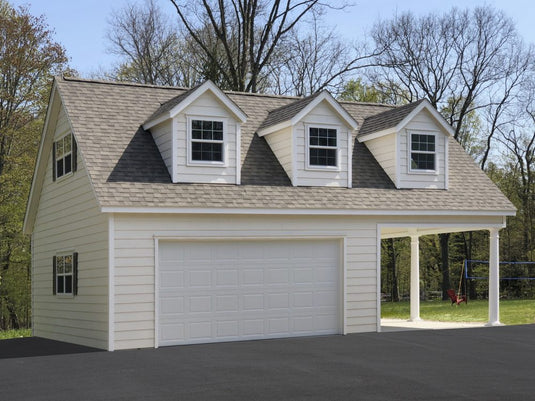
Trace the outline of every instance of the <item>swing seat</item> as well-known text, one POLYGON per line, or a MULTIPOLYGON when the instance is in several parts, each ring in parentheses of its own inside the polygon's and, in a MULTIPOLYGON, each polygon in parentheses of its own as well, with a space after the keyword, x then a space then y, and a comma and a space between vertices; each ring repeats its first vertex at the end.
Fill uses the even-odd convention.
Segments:
POLYGON ((466 295, 465 295, 458 297, 453 289, 450 289, 446 291, 451 300, 453 306, 453 304, 454 304, 458 305, 463 302, 467 303, 467 299, 466 295))

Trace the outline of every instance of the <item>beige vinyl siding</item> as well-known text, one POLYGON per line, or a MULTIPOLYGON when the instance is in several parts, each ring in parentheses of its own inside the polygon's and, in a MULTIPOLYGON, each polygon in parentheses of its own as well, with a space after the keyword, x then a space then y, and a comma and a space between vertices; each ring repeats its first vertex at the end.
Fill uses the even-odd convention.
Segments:
POLYGON ((198 238, 230 238, 253 239, 290 237, 303 239, 310 238, 346 238, 347 259, 346 263, 347 269, 346 278, 347 300, 346 319, 348 332, 373 331, 377 330, 376 293, 376 225, 374 220, 344 217, 266 216, 208 216, 186 215, 182 216, 162 215, 142 215, 123 214, 115 216, 115 348, 119 349, 154 346, 155 295, 154 291, 155 253, 155 237, 184 238, 191 240, 198 238))
POLYGON ((213 94, 206 92, 197 99, 176 117, 177 137, 177 178, 178 182, 191 183, 223 183, 236 184, 236 138, 237 126, 236 121, 213 94), (224 155, 225 165, 200 165, 197 163, 188 163, 188 144, 187 142, 188 130, 187 124, 188 116, 192 118, 198 117, 216 120, 223 119, 226 124, 226 129, 224 132, 224 155))
POLYGON ((445 141, 445 136, 439 129, 437 124, 425 109, 415 116, 399 134, 399 188, 417 188, 444 189, 447 187, 446 180, 445 168, 447 168, 445 160, 446 150, 445 141), (410 159, 409 150, 409 136, 411 132, 422 134, 436 134, 436 161, 437 173, 430 173, 410 171, 409 168, 410 159))
MULTIPOLYGON (((385 136, 366 141, 365 144, 379 164, 394 183, 396 183, 396 144, 397 134, 393 133, 385 136)), ((359 174, 356 170, 353 174, 359 174)))
POLYGON ((271 149, 284 169, 286 173, 290 180, 292 180, 293 169, 292 168, 292 128, 286 128, 286 129, 264 136, 269 145, 271 149))
MULTIPOLYGON (((47 158, 47 167, 33 233, 33 274, 32 278, 33 292, 33 308, 34 335, 100 348, 107 348, 108 344, 108 227, 107 218, 99 212, 94 194, 80 154, 78 154, 77 171, 53 182, 51 154, 42 156, 47 158), (55 254, 64 251, 79 252, 78 271, 78 296, 52 295, 52 259, 55 254)), ((70 132, 70 126, 66 115, 61 108, 55 132, 55 140, 70 132)))
POLYGON ((172 120, 168 120, 151 128, 150 131, 157 146, 159 150, 163 160, 168 170, 171 177, 172 177, 172 162, 173 164, 172 155, 172 120))
POLYGON ((348 129, 326 102, 322 102, 303 118, 301 122, 296 125, 296 150, 297 186, 325 186, 348 187, 348 149, 352 149, 352 144, 348 143, 348 129), (315 126, 320 127, 325 126, 337 128, 337 144, 340 150, 338 154, 338 169, 334 170, 311 167, 307 167, 307 138, 306 129, 311 126, 315 126))

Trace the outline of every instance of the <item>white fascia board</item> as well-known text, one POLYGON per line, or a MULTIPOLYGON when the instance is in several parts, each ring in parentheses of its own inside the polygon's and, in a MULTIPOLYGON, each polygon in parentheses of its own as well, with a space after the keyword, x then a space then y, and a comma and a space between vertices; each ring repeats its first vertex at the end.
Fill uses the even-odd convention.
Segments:
POLYGON ((264 136, 284 129, 292 126, 291 120, 287 120, 280 123, 264 128, 258 130, 257 133, 259 137, 263 137, 264 136))
POLYGON ((379 131, 364 135, 361 135, 357 136, 357 140, 361 143, 363 143, 367 141, 375 139, 392 134, 398 132, 396 127, 392 127, 387 129, 379 131))
POLYGON ((448 124, 442 115, 425 99, 420 105, 419 105, 407 116, 396 126, 396 131, 400 131, 418 114, 425 108, 432 116, 436 123, 438 123, 448 136, 454 136, 455 131, 452 126, 448 124))
POLYGON ((31 234, 33 230, 33 225, 35 218, 36 210, 34 213, 34 209, 38 205, 34 205, 36 193, 40 193, 42 187, 45 171, 42 170, 47 168, 41 166, 47 158, 43 156, 43 150, 49 129, 52 112, 56 105, 56 96, 59 100, 59 94, 57 90, 57 86, 56 79, 54 79, 51 91, 45 119, 38 151, 37 158, 33 174, 31 186, 23 224, 23 234, 31 234))
POLYGON ((172 119, 201 96, 208 91, 212 92, 216 97, 234 116, 238 122, 245 123, 247 119, 247 115, 222 91, 215 85, 212 81, 208 80, 201 85, 182 101, 172 109, 170 110, 169 115, 172 119))
POLYGON ((323 92, 316 97, 316 98, 298 113, 290 120, 292 125, 296 125, 300 121, 308 114, 318 105, 323 101, 328 102, 338 115, 345 123, 351 130, 355 131, 358 127, 358 123, 351 116, 332 96, 328 91, 323 91, 323 92))
POLYGON ((146 123, 142 125, 142 128, 146 131, 150 130, 153 127, 170 119, 171 117, 169 112, 163 114, 157 118, 146 123))
POLYGON ((507 210, 500 211, 496 210, 482 210, 478 211, 468 210, 399 210, 377 209, 365 210, 347 209, 278 209, 256 208, 184 208, 162 207, 122 207, 102 207, 100 212, 107 213, 131 213, 135 214, 139 213, 154 214, 223 214, 236 215, 240 214, 247 215, 337 215, 366 216, 383 216, 387 215, 394 216, 513 216, 517 213, 513 211, 507 210))

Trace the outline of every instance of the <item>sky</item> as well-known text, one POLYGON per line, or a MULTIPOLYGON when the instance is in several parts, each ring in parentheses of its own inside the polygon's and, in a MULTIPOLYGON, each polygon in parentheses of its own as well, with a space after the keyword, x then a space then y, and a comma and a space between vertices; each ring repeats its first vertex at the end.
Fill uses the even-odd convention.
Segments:
MULTIPOLYGON (((112 10, 120 8, 130 0, 8 0, 13 6, 28 5, 32 15, 44 15, 48 24, 55 32, 55 39, 65 47, 70 60, 70 66, 86 77, 100 70, 108 70, 117 61, 116 56, 109 53, 106 37, 108 22, 112 10)), ((395 15, 409 10, 418 15, 424 15, 431 12, 444 12, 455 6, 459 8, 470 8, 480 5, 490 5, 503 11, 515 21, 518 30, 527 43, 535 43, 535 25, 533 21, 535 14, 535 0, 490 0, 486 1, 472 0, 353 0, 354 6, 344 11, 330 11, 325 16, 325 25, 335 27, 336 32, 342 37, 348 40, 360 40, 378 19, 388 19, 395 15)), ((169 0, 156 0, 156 4, 160 5, 170 16, 176 16, 176 11, 169 0)))

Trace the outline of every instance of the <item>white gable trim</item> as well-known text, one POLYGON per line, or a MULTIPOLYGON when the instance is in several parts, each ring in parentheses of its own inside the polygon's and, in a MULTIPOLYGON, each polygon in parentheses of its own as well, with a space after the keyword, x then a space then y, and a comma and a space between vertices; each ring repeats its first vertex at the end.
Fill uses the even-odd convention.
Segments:
POLYGON ((61 101, 60 102, 56 81, 54 80, 51 92, 44 125, 42 133, 35 167, 31 185, 30 192, 23 224, 23 233, 28 234, 33 231, 33 226, 38 205, 36 204, 37 200, 35 198, 42 188, 46 167, 44 165, 46 158, 43 154, 43 150, 52 119, 56 121, 59 114, 61 101), (52 115, 54 109, 54 117, 52 115))
POLYGON ((455 132, 452 126, 446 122, 446 121, 438 111, 430 104, 428 100, 424 99, 413 111, 394 127, 364 135, 358 137, 359 142, 364 142, 394 133, 401 131, 417 115, 424 109, 429 112, 434 120, 444 132, 448 136, 454 136, 455 132))
POLYGON ((332 96, 328 91, 323 91, 311 101, 311 102, 292 118, 272 126, 261 129, 257 132, 260 137, 279 131, 290 126, 294 126, 298 123, 308 114, 323 101, 327 102, 334 110, 340 119, 353 131, 358 128, 358 124, 354 119, 332 96))
POLYGON ((146 131, 158 124, 170 118, 174 118, 202 95, 208 91, 212 93, 225 107, 234 117, 239 123, 245 123, 247 119, 247 115, 222 91, 211 81, 209 79, 198 87, 177 105, 168 112, 159 117, 144 124, 143 127, 146 131))
POLYGON ((152 214, 220 214, 235 215, 239 214, 246 215, 335 215, 362 216, 383 216, 387 215, 394 216, 512 216, 516 215, 516 211, 506 210, 501 211, 497 210, 395 210, 381 209, 365 210, 349 209, 278 209, 256 208, 191 208, 169 207, 102 207, 100 212, 107 213, 129 213, 152 214))
POLYGON ((323 91, 311 102, 291 119, 292 126, 296 124, 300 121, 308 114, 317 106, 322 102, 325 101, 332 107, 341 119, 345 122, 347 126, 353 130, 355 130, 358 128, 358 124, 349 114, 332 96, 328 91, 323 91))

